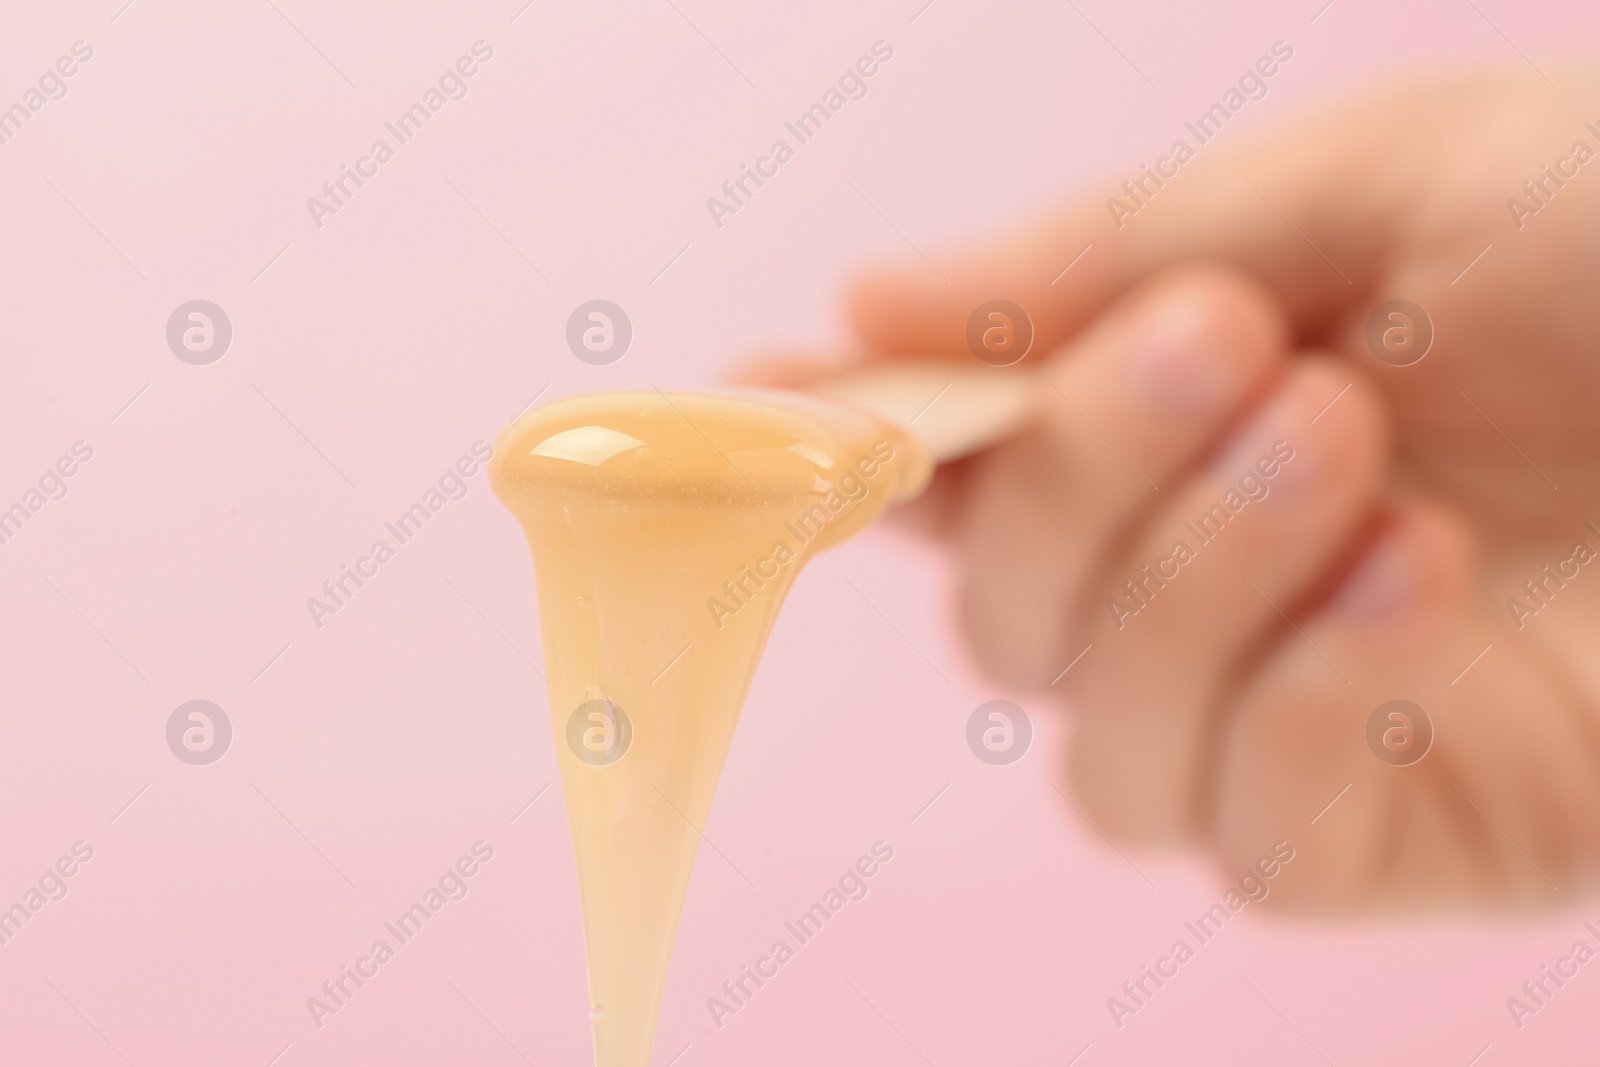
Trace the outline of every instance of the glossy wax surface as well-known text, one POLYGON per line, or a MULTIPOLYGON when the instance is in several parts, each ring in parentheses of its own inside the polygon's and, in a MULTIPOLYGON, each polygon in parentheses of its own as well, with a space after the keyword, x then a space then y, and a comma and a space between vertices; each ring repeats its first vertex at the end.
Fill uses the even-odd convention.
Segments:
POLYGON ((861 530, 891 502, 920 492, 931 470, 921 447, 903 433, 848 407, 785 393, 716 396, 651 392, 588 395, 558 401, 524 413, 501 433, 490 470, 495 492, 525 528, 535 565, 550 707, 583 904, 592 1027, 598 1067, 646 1067, 679 915, 704 824, 739 715, 772 623, 797 572, 812 554, 861 530))

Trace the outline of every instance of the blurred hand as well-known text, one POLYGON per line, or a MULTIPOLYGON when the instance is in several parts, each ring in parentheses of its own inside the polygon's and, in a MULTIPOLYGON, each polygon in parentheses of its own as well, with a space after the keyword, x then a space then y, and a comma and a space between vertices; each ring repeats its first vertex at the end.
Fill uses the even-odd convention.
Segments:
POLYGON ((1600 550, 1600 300, 1600 135, 1600 75, 1588 69, 1551 71, 1560 91, 1521 68, 1387 87, 1248 145, 1208 144, 1118 226, 1101 191, 957 264, 935 257, 948 283, 922 265, 865 279, 852 295, 855 325, 873 351, 970 359, 964 332, 976 306, 999 297, 1022 306, 1036 325, 1033 353, 1049 380, 1041 422, 1013 441, 942 472, 923 514, 960 554, 965 624, 981 664, 1005 684, 1066 694, 1076 717, 1069 774, 1083 810, 1105 832, 1124 841, 1203 843, 1234 877, 1277 839, 1297 848, 1271 900, 1318 908, 1510 906, 1575 900, 1600 874, 1600 566, 1586 565, 1600 550), (1430 352, 1413 366, 1387 366, 1367 346, 1368 321, 1377 305, 1398 297, 1421 305, 1437 333, 1430 352), (1427 756, 1408 767, 1382 762, 1367 743, 1369 716, 1397 697, 1419 705, 1437 733, 1427 756), (1512 212, 1508 198, 1539 207, 1522 183, 1545 181, 1538 213, 1512 212), (1559 189, 1540 169, 1567 158, 1559 189))

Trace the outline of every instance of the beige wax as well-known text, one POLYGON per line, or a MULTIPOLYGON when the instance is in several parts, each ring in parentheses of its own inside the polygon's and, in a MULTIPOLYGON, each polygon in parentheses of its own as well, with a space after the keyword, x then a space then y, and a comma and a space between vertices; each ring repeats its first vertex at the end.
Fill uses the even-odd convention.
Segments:
POLYGON ((892 501, 920 492, 931 470, 921 447, 903 433, 844 406, 782 394, 739 396, 635 393, 576 396, 529 411, 501 432, 490 469, 496 494, 523 524, 534 558, 551 714, 581 893, 596 1067, 646 1067, 677 924, 700 837, 743 703, 773 621, 798 570, 812 554, 864 528, 892 501))

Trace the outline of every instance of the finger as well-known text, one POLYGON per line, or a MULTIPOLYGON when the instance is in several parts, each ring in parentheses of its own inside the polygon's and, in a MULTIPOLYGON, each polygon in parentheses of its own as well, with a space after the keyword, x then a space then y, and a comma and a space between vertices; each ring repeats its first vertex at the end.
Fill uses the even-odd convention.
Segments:
POLYGON ((937 467, 929 484, 922 494, 908 501, 894 505, 886 512, 885 520, 917 535, 945 544, 955 543, 970 501, 970 474, 974 460, 967 457, 937 467))
POLYGON ((962 612, 976 655, 989 673, 1017 688, 1046 688, 1084 641, 1080 614, 1069 607, 1082 599, 1084 584, 1097 576, 1109 547, 1166 486, 1195 464, 1227 424, 1255 400, 1284 366, 1284 328, 1278 310, 1255 285, 1217 268, 1188 268, 1153 279, 1051 360, 1041 398, 1042 418, 1036 429, 973 460, 959 537, 963 561, 962 612))
POLYGON ((1261 666, 1220 739, 1213 774, 1210 839, 1226 862, 1234 862, 1264 836, 1297 842, 1296 865, 1280 887, 1279 902, 1306 907, 1374 906, 1383 883, 1408 880, 1400 868, 1430 867, 1429 883, 1479 885, 1482 873, 1463 850, 1440 847, 1452 819, 1451 807, 1432 802, 1434 788, 1416 789, 1420 778, 1432 779, 1438 763, 1402 769, 1383 763, 1368 747, 1365 721, 1379 704, 1402 695, 1429 707, 1437 722, 1453 673, 1441 652, 1440 622, 1461 613, 1474 564, 1469 535, 1459 522, 1438 509, 1413 502, 1391 507, 1377 536, 1339 578, 1331 597, 1301 624, 1304 638, 1283 643, 1261 666), (1429 842, 1405 857, 1396 852, 1400 839, 1429 842), (1351 682, 1329 684, 1330 660, 1351 682))
MULTIPOLYGON (((1252 657, 1275 642, 1299 640, 1292 621, 1299 601, 1358 533, 1377 500, 1385 471, 1388 434, 1379 403, 1371 390, 1330 359, 1310 358, 1298 365, 1259 413, 1135 540, 1107 580, 1090 653, 1065 680, 1080 720, 1072 754, 1074 777, 1087 805, 1126 835, 1167 841, 1189 836, 1202 816, 1199 775, 1216 727, 1212 711, 1252 657), (1330 409, 1327 401, 1350 387, 1330 409)), ((1338 670, 1325 664, 1325 685, 1343 686, 1338 670)))
POLYGON ((1397 507, 1384 535, 1370 548, 1330 599, 1302 624, 1306 641, 1286 644, 1255 678, 1218 750, 1212 841, 1220 854, 1236 858, 1265 836, 1300 838, 1300 862, 1285 886, 1284 902, 1306 907, 1378 907, 1390 909, 1547 904, 1597 847, 1592 813, 1600 807, 1594 731, 1568 687, 1528 642, 1507 641, 1472 602, 1475 549, 1463 520, 1436 506, 1412 500, 1397 507), (1321 655, 1340 665, 1352 684, 1330 688, 1321 655), (1376 734, 1368 725, 1386 707, 1376 734))
POLYGON ((802 389, 837 372, 848 364, 837 358, 826 358, 814 351, 773 350, 759 353, 739 361, 730 368, 724 377, 729 384, 737 386, 768 388, 802 389))

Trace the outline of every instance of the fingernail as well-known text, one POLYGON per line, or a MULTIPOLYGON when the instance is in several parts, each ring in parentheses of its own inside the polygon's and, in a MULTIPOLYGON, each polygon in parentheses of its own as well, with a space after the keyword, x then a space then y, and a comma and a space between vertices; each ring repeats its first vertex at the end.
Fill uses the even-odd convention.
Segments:
POLYGON ((1123 362, 1128 381, 1138 395, 1161 411, 1183 414, 1213 411, 1229 397, 1232 383, 1229 363, 1214 352, 1207 311, 1194 300, 1169 301, 1147 313, 1134 331, 1123 362))
POLYGON ((1398 615, 1411 596, 1415 580, 1412 565, 1403 546, 1395 536, 1386 537, 1373 547, 1340 587, 1330 603, 1333 609, 1352 619, 1371 622, 1385 621, 1398 615))

